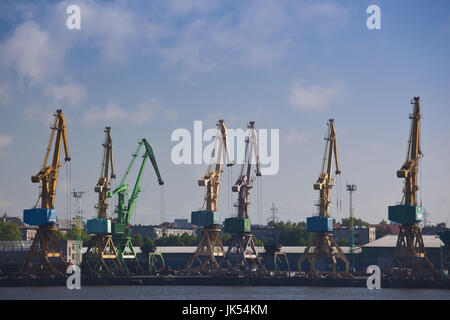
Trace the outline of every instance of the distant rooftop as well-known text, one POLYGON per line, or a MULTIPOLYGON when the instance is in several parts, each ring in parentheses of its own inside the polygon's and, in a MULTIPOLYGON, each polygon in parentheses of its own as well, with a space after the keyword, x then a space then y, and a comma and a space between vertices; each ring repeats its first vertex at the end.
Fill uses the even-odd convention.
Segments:
MULTIPOLYGON (((397 242, 398 235, 387 235, 385 236, 372 242, 370 242, 363 246, 364 247, 395 247, 397 242)), ((423 235, 424 246, 430 248, 439 248, 444 243, 437 236, 433 235, 423 235)))

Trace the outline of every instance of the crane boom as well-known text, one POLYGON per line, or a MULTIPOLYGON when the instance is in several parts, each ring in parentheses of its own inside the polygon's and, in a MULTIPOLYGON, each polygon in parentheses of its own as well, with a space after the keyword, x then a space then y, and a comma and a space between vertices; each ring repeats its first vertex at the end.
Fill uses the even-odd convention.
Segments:
POLYGON ((104 149, 101 171, 101 175, 95 188, 95 192, 99 193, 99 199, 97 207, 97 217, 105 219, 107 218, 107 209, 109 208, 108 199, 108 193, 111 188, 111 183, 110 179, 114 179, 115 177, 113 157, 113 153, 111 131, 111 127, 106 127, 105 130, 106 135, 105 142, 103 145, 104 149))
POLYGON ((336 130, 334 124, 334 119, 329 119, 328 126, 328 134, 325 140, 326 140, 325 149, 321 173, 320 173, 319 177, 314 185, 314 190, 320 190, 319 209, 319 216, 325 217, 329 217, 329 213, 331 189, 333 185, 334 178, 332 177, 333 159, 334 158, 336 169, 335 174, 341 174, 338 157, 337 149, 337 145, 336 130))
POLYGON ((132 155, 132 159, 123 178, 122 177, 121 183, 116 189, 108 193, 108 197, 112 197, 117 193, 119 197, 118 212, 118 218, 119 222, 128 225, 130 222, 132 213, 133 213, 138 195, 140 191, 140 185, 142 181, 143 174, 148 157, 151 161, 154 169, 157 176, 159 185, 165 184, 161 177, 153 150, 149 144, 146 139, 142 139, 139 143, 137 151, 132 155), (128 186, 125 182, 129 174, 142 147, 144 145, 146 150, 143 156, 143 159, 133 191, 126 204, 125 199, 128 191, 128 186))
POLYGON ((405 178, 405 185, 402 202, 406 205, 418 206, 417 195, 417 191, 419 190, 418 183, 419 159, 423 156, 420 143, 421 123, 420 97, 414 97, 414 107, 413 114, 410 115, 411 122, 411 126, 407 154, 405 163, 402 165, 401 169, 397 171, 397 177, 401 178, 405 178))
POLYGON ((219 120, 218 125, 218 133, 216 136, 215 144, 214 148, 212 152, 211 160, 209 165, 208 170, 203 179, 198 180, 198 185, 207 187, 206 197, 205 195, 206 210, 214 212, 218 210, 219 190, 220 191, 221 176, 223 172, 222 168, 223 154, 224 150, 225 150, 227 162, 227 166, 230 166, 234 164, 230 161, 226 128, 224 120, 219 120), (215 169, 213 170, 212 168, 216 153, 218 148, 218 154, 215 169))
POLYGON ((59 167, 61 167, 60 161, 61 139, 63 143, 65 152, 65 161, 70 161, 69 150, 68 148, 65 118, 60 108, 55 115, 54 125, 51 128, 52 130, 48 147, 44 158, 44 162, 41 170, 30 178, 33 183, 42 183, 42 191, 34 207, 36 207, 40 197, 42 199, 41 208, 44 209, 54 209, 55 198, 59 167), (47 165, 53 142, 55 135, 56 132, 56 139, 55 143, 52 163, 51 165, 47 165))
POLYGON ((237 205, 238 209, 238 218, 249 219, 248 210, 250 203, 250 190, 252 189, 253 179, 252 175, 253 173, 253 164, 256 164, 256 176, 261 176, 259 154, 259 150, 258 146, 257 135, 254 121, 249 123, 248 127, 250 130, 249 136, 246 139, 246 143, 244 161, 241 168, 240 175, 232 189, 233 192, 238 192, 239 194, 237 205), (256 158, 254 163, 253 155, 253 151, 254 151, 256 158), (243 170, 248 169, 245 171, 243 170))

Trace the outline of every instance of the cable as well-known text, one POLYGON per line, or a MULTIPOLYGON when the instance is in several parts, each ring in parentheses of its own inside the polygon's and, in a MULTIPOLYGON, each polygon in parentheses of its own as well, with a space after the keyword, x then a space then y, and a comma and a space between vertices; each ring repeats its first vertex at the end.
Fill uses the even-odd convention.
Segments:
POLYGON ((162 185, 161 188, 161 218, 160 216, 161 220, 161 224, 165 222, 164 207, 164 185, 162 185))
POLYGON ((66 166, 66 201, 66 224, 68 223, 69 215, 69 201, 70 197, 69 184, 69 169, 67 164, 66 166))
POLYGON ((256 180, 257 182, 257 209, 258 221, 258 225, 260 225, 260 179, 257 178, 256 180))

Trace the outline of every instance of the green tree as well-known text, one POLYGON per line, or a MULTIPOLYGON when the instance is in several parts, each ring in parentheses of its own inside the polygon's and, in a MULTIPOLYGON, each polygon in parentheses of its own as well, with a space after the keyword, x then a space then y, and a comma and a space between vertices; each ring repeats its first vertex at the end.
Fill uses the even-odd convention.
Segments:
POLYGON ((155 251, 156 247, 155 241, 150 237, 148 236, 146 236, 142 241, 141 249, 143 253, 147 254, 151 252, 155 251))
POLYGON ((59 229, 56 230, 57 239, 60 240, 66 240, 66 235, 59 229))
MULTIPOLYGON (((354 218, 354 226, 357 227, 357 226, 360 227, 367 226, 370 224, 358 218, 354 218)), ((346 227, 350 227, 350 218, 342 218, 341 223, 341 225, 346 227)))
MULTIPOLYGON (((80 230, 76 226, 68 231, 67 232, 64 237, 65 240, 78 240, 78 234, 80 230)), ((81 239, 83 242, 86 241, 90 240, 91 236, 87 233, 85 228, 82 228, 81 231, 81 239)))
POLYGON ((142 236, 139 234, 137 234, 133 236, 133 241, 132 239, 133 245, 140 247, 141 247, 145 244, 144 243, 142 236))
POLYGON ((229 245, 231 241, 231 234, 223 232, 221 236, 223 245, 225 246, 229 246, 229 245))
POLYGON ((0 241, 17 241, 22 240, 22 235, 17 225, 13 223, 2 223, 4 222, 0 223, 0 241))
POLYGON ((378 239, 384 237, 386 235, 392 234, 392 232, 388 225, 384 225, 382 226, 378 226, 376 229, 376 239, 378 239))

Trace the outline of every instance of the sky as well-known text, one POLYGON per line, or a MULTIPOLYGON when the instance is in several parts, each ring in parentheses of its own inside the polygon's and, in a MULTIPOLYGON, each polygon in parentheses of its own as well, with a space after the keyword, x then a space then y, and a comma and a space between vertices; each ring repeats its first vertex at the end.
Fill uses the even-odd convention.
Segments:
MULTIPOLYGON (((258 129, 279 129, 279 169, 277 174, 264 176, 253 185, 250 214, 253 224, 266 223, 273 201, 278 209, 277 216, 280 220, 304 221, 315 212, 319 194, 312 188, 320 172, 328 119, 335 119, 341 175, 333 188, 332 203, 341 202, 341 208, 333 207, 330 214, 338 220, 349 216, 349 196, 344 186, 348 182, 359 186, 353 198, 355 215, 371 223, 387 220, 387 207, 401 201, 403 181, 395 176, 405 159, 412 108, 409 100, 420 95, 423 115, 420 197, 432 223, 447 222, 450 212, 449 171, 450 111, 450 4, 447 0, 423 1, 371 1, 253 0, 79 1, 1 1, 0 10, 0 210, 21 218, 23 210, 33 207, 40 188, 29 179, 40 170, 50 134, 50 127, 55 109, 62 109, 67 121, 70 161, 60 169, 55 208, 59 218, 73 217, 75 201, 67 194, 73 189, 85 192, 82 202, 84 218, 94 218, 97 195, 94 191, 100 172, 105 126, 111 127, 118 184, 140 139, 147 138, 154 150, 165 185, 162 190, 151 167, 147 165, 132 224, 158 224, 163 211, 165 220, 190 219, 190 212, 201 208, 205 190, 196 183, 206 172, 207 164, 174 164, 170 155, 176 143, 170 139, 174 130, 182 128, 194 133, 194 121, 202 121, 203 129, 214 128, 217 120, 224 119, 228 128, 245 128, 248 121, 255 121, 258 129), (74 4, 81 9, 81 30, 67 29, 67 7, 74 4), (366 22, 370 15, 365 10, 375 3, 381 10, 381 29, 368 30, 366 22)), ((240 168, 236 166, 224 173, 218 210, 224 219, 234 214, 233 204, 238 196, 230 191, 240 168)), ((127 181, 133 186, 138 165, 127 181)))

